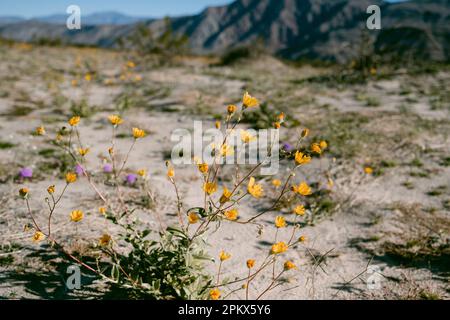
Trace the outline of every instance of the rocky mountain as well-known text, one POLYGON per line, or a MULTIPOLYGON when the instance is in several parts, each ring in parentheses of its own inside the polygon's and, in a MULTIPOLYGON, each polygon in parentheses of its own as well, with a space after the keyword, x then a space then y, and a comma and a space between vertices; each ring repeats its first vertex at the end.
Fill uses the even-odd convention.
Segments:
MULTIPOLYGON (((233 48, 252 45, 257 42, 262 43, 269 52, 290 59, 298 59, 303 58, 342 61, 350 59, 357 53, 362 41, 371 40, 376 51, 380 53, 394 53, 409 57, 437 60, 450 60, 450 0, 414 0, 398 3, 389 3, 378 0, 237 0, 228 5, 208 8, 197 15, 173 18, 172 22, 174 31, 189 36, 189 45, 195 53, 220 53, 233 48), (381 30, 367 30, 366 21, 369 16, 366 12, 367 6, 377 4, 381 9, 381 30)), ((135 26, 131 24, 84 24, 82 31, 71 31, 66 29, 64 25, 56 25, 40 21, 20 21, 0 25, 0 36, 25 41, 41 37, 62 39, 65 43, 95 45, 107 47, 114 46, 117 39, 132 33, 135 26)), ((164 24, 162 20, 149 20, 144 23, 157 33, 164 24)))

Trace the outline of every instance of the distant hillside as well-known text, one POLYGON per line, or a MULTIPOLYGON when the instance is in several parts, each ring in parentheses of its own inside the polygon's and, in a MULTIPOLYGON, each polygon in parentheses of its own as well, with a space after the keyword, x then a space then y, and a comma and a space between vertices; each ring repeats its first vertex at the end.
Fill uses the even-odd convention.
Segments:
MULTIPOLYGON (((121 25, 132 24, 140 21, 149 20, 149 18, 139 17, 134 17, 111 11, 112 12, 103 12, 82 16, 82 20, 83 24, 88 25, 121 25)), ((66 24, 67 15, 52 15, 50 16, 37 18, 38 21, 51 23, 56 24, 66 24)))
MULTIPOLYGON (((192 50, 198 53, 220 53, 233 48, 249 45, 261 39, 269 52, 290 59, 304 58, 341 61, 349 60, 357 53, 363 33, 372 40, 378 53, 393 53, 403 56, 435 60, 450 60, 450 0, 415 0, 399 3, 386 3, 379 0, 238 0, 226 6, 208 8, 197 15, 174 18, 172 22, 175 31, 189 36, 189 43, 192 50), (366 30, 366 8, 372 4, 379 4, 382 12, 382 31, 366 30)), ((133 32, 135 21, 125 23, 127 18, 105 14, 92 15, 90 26, 87 18, 83 22, 84 26, 81 31, 69 31, 64 26, 51 24, 46 21, 23 21, 0 24, 0 36, 25 41, 41 37, 59 38, 67 43, 95 45, 110 47, 115 45, 116 40, 133 32)), ((163 20, 148 20, 144 23, 153 30, 160 30, 163 24, 163 20)))
MULTIPOLYGON (((95 13, 87 15, 82 15, 82 20, 83 24, 87 26, 114 25, 122 25, 133 24, 142 21, 150 20, 150 17, 136 17, 130 16, 116 12, 111 11, 109 12, 105 12, 95 13)), ((67 14, 55 14, 47 16, 37 17, 30 19, 25 19, 21 17, 15 16, 8 17, 8 16, 0 17, 0 25, 4 24, 29 22, 30 20, 47 23, 59 25, 65 25, 67 20, 68 16, 67 14)))

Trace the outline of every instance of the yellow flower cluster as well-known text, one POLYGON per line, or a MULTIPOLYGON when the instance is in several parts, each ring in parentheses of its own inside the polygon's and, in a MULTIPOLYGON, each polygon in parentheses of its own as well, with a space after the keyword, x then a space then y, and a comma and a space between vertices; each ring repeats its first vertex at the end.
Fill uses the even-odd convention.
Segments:
POLYGON ((292 191, 295 193, 297 193, 303 196, 307 196, 312 194, 312 190, 311 189, 306 182, 303 182, 298 185, 293 185, 292 187, 292 191))
POLYGON ((231 258, 231 254, 228 253, 222 250, 219 255, 220 262, 221 261, 225 261, 231 258))
POLYGON ((224 214, 227 219, 231 221, 234 221, 238 219, 238 210, 236 209, 231 209, 233 210, 226 211, 224 214))
POLYGON ((80 121, 80 117, 79 116, 75 116, 71 118, 70 118, 68 122, 70 126, 74 127, 78 125, 80 121))
POLYGON ((203 188, 204 191, 209 195, 211 195, 215 193, 216 192, 218 187, 216 182, 205 182, 203 188))
POLYGON ((259 105, 259 103, 258 99, 255 98, 248 94, 250 93, 246 92, 245 93, 243 97, 243 101, 242 101, 244 109, 246 108, 250 108, 255 107, 259 105))
POLYGON ((254 177, 251 177, 249 181, 247 189, 248 193, 252 195, 253 197, 258 198, 262 197, 263 193, 263 190, 262 185, 258 184, 256 184, 256 181, 254 177))
POLYGON ((132 128, 132 132, 133 136, 136 140, 142 138, 146 136, 146 134, 144 130, 140 129, 135 127, 136 128, 132 128))
POLYGON ((72 210, 70 217, 71 221, 75 222, 79 222, 83 219, 84 215, 84 213, 80 210, 74 210, 73 212, 72 210))
POLYGON ((117 126, 123 123, 123 119, 118 115, 110 115, 108 118, 111 124, 115 126, 117 126))
POLYGON ((77 177, 76 173, 70 172, 68 173, 67 173, 65 177, 66 181, 68 184, 76 182, 77 178, 77 177))
POLYGON ((307 164, 311 161, 311 156, 309 156, 299 151, 298 150, 295 154, 295 160, 298 165, 302 165, 307 164))
POLYGON ((286 252, 288 249, 288 245, 284 242, 280 242, 273 244, 271 248, 271 253, 274 254, 280 254, 286 252))

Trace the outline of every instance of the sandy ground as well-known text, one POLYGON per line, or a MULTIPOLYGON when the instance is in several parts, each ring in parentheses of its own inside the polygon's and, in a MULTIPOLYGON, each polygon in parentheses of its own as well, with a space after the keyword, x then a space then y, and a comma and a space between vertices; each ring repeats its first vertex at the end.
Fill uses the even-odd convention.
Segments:
MULTIPOLYGON (((364 84, 329 86, 323 83, 301 82, 307 78, 326 73, 325 69, 289 66, 268 56, 232 67, 209 67, 203 59, 193 58, 171 66, 138 65, 132 72, 131 81, 118 79, 127 60, 127 55, 91 49, 23 48, 0 48, 0 141, 2 145, 0 152, 0 298, 94 298, 96 293, 67 291, 64 287, 64 271, 55 270, 51 248, 30 243, 30 232, 23 232, 23 226, 29 222, 23 202, 15 195, 23 183, 16 178, 21 167, 32 167, 35 177, 26 183, 32 193, 32 203, 39 221, 44 221, 45 191, 51 183, 59 189, 64 185, 56 169, 42 170, 42 150, 49 146, 43 138, 32 134, 38 125, 45 124, 49 136, 71 116, 71 101, 86 99, 90 115, 81 123, 82 138, 91 149, 87 165, 101 177, 102 158, 107 156, 111 130, 105 118, 115 110, 118 95, 126 94, 132 101, 122 128, 124 133, 135 125, 144 128, 150 135, 139 143, 129 159, 128 172, 148 168, 151 186, 158 198, 155 210, 162 214, 165 225, 174 222, 175 195, 165 175, 164 161, 173 146, 169 135, 177 128, 192 128, 194 120, 202 120, 204 125, 214 126, 214 115, 223 113, 228 103, 237 102, 246 88, 275 110, 281 110, 300 123, 284 131, 281 138, 290 141, 303 126, 310 127, 312 135, 330 140, 330 153, 296 177, 299 181, 304 177, 312 180, 322 164, 335 161, 330 172, 335 183, 331 194, 334 209, 314 216, 314 222, 301 229, 308 242, 285 255, 298 264, 299 270, 292 273, 287 282, 266 295, 267 299, 389 299, 448 298, 448 261, 450 181, 449 101, 445 86, 450 77, 449 70, 415 76, 402 74, 379 80, 375 78, 364 84), (418 263, 402 260, 386 251, 386 243, 401 245, 413 240, 418 240, 417 253, 423 247, 419 240, 430 235, 430 231, 444 250, 418 263), (412 228, 420 223, 404 217, 412 213, 420 215, 427 232, 412 228), (82 76, 88 69, 98 71, 93 81, 86 83, 82 76), (380 287, 372 289, 366 283, 375 276, 369 270, 375 270, 380 287), (362 168, 371 165, 377 174, 365 175, 362 168), (105 85, 103 79, 117 77, 114 85, 105 85), (79 79, 76 88, 71 85, 72 79, 79 79), (135 75, 140 75, 143 81, 133 81, 135 75)), ((104 232, 114 233, 115 228, 96 212, 100 203, 85 183, 77 182, 69 190, 54 218, 54 232, 61 241, 75 244, 94 240, 104 232), (68 219, 68 212, 81 207, 89 214, 75 229, 68 219)), ((245 261, 250 258, 262 259, 269 249, 274 237, 273 219, 279 212, 270 212, 260 219, 265 231, 258 237, 257 227, 224 223, 220 231, 210 235, 208 252, 215 257, 221 249, 231 252, 232 260, 224 265, 223 276, 232 278, 246 274, 245 261)), ((187 208, 202 205, 201 179, 192 167, 177 168, 177 180, 187 208)), ((268 202, 243 201, 240 211, 242 217, 252 217, 260 206, 267 206, 268 202)), ((264 273, 251 287, 251 296, 265 288, 270 275, 264 273)), ((154 211, 139 213, 150 225, 157 226, 154 211)), ((131 140, 125 137, 117 142, 123 158, 131 140)), ((270 178, 264 178, 265 188, 271 196, 270 178)), ((125 193, 133 197, 137 189, 124 187, 125 193)), ((218 264, 209 264, 208 269, 215 273, 218 264)), ((244 298, 241 290, 229 298, 244 298)), ((282 163, 281 173, 285 170, 288 163, 282 163)))

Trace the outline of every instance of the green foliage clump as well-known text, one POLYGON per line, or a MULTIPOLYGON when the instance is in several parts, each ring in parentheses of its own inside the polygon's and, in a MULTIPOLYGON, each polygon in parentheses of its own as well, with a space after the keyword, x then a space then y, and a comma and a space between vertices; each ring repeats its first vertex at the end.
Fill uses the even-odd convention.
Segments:
POLYGON ((122 235, 123 240, 133 249, 127 254, 115 254, 116 260, 111 269, 111 278, 115 280, 123 287, 133 288, 134 294, 144 298, 169 300, 176 299, 205 299, 208 294, 208 289, 212 282, 211 276, 207 274, 204 268, 204 262, 210 259, 204 250, 206 243, 200 238, 190 239, 184 231, 170 227, 160 233, 156 240, 152 240, 150 236, 152 232, 148 229, 141 231, 137 228, 137 222, 123 224, 112 217, 113 222, 123 225, 125 231, 122 235))
POLYGON ((118 42, 120 47, 129 47, 134 50, 139 54, 143 56, 151 54, 155 54, 170 58, 186 52, 186 47, 188 39, 187 36, 177 34, 173 31, 172 24, 169 18, 166 18, 164 22, 165 23, 164 30, 159 34, 155 34, 146 24, 142 23, 137 25, 134 32, 129 36, 125 38, 121 38, 118 42))

